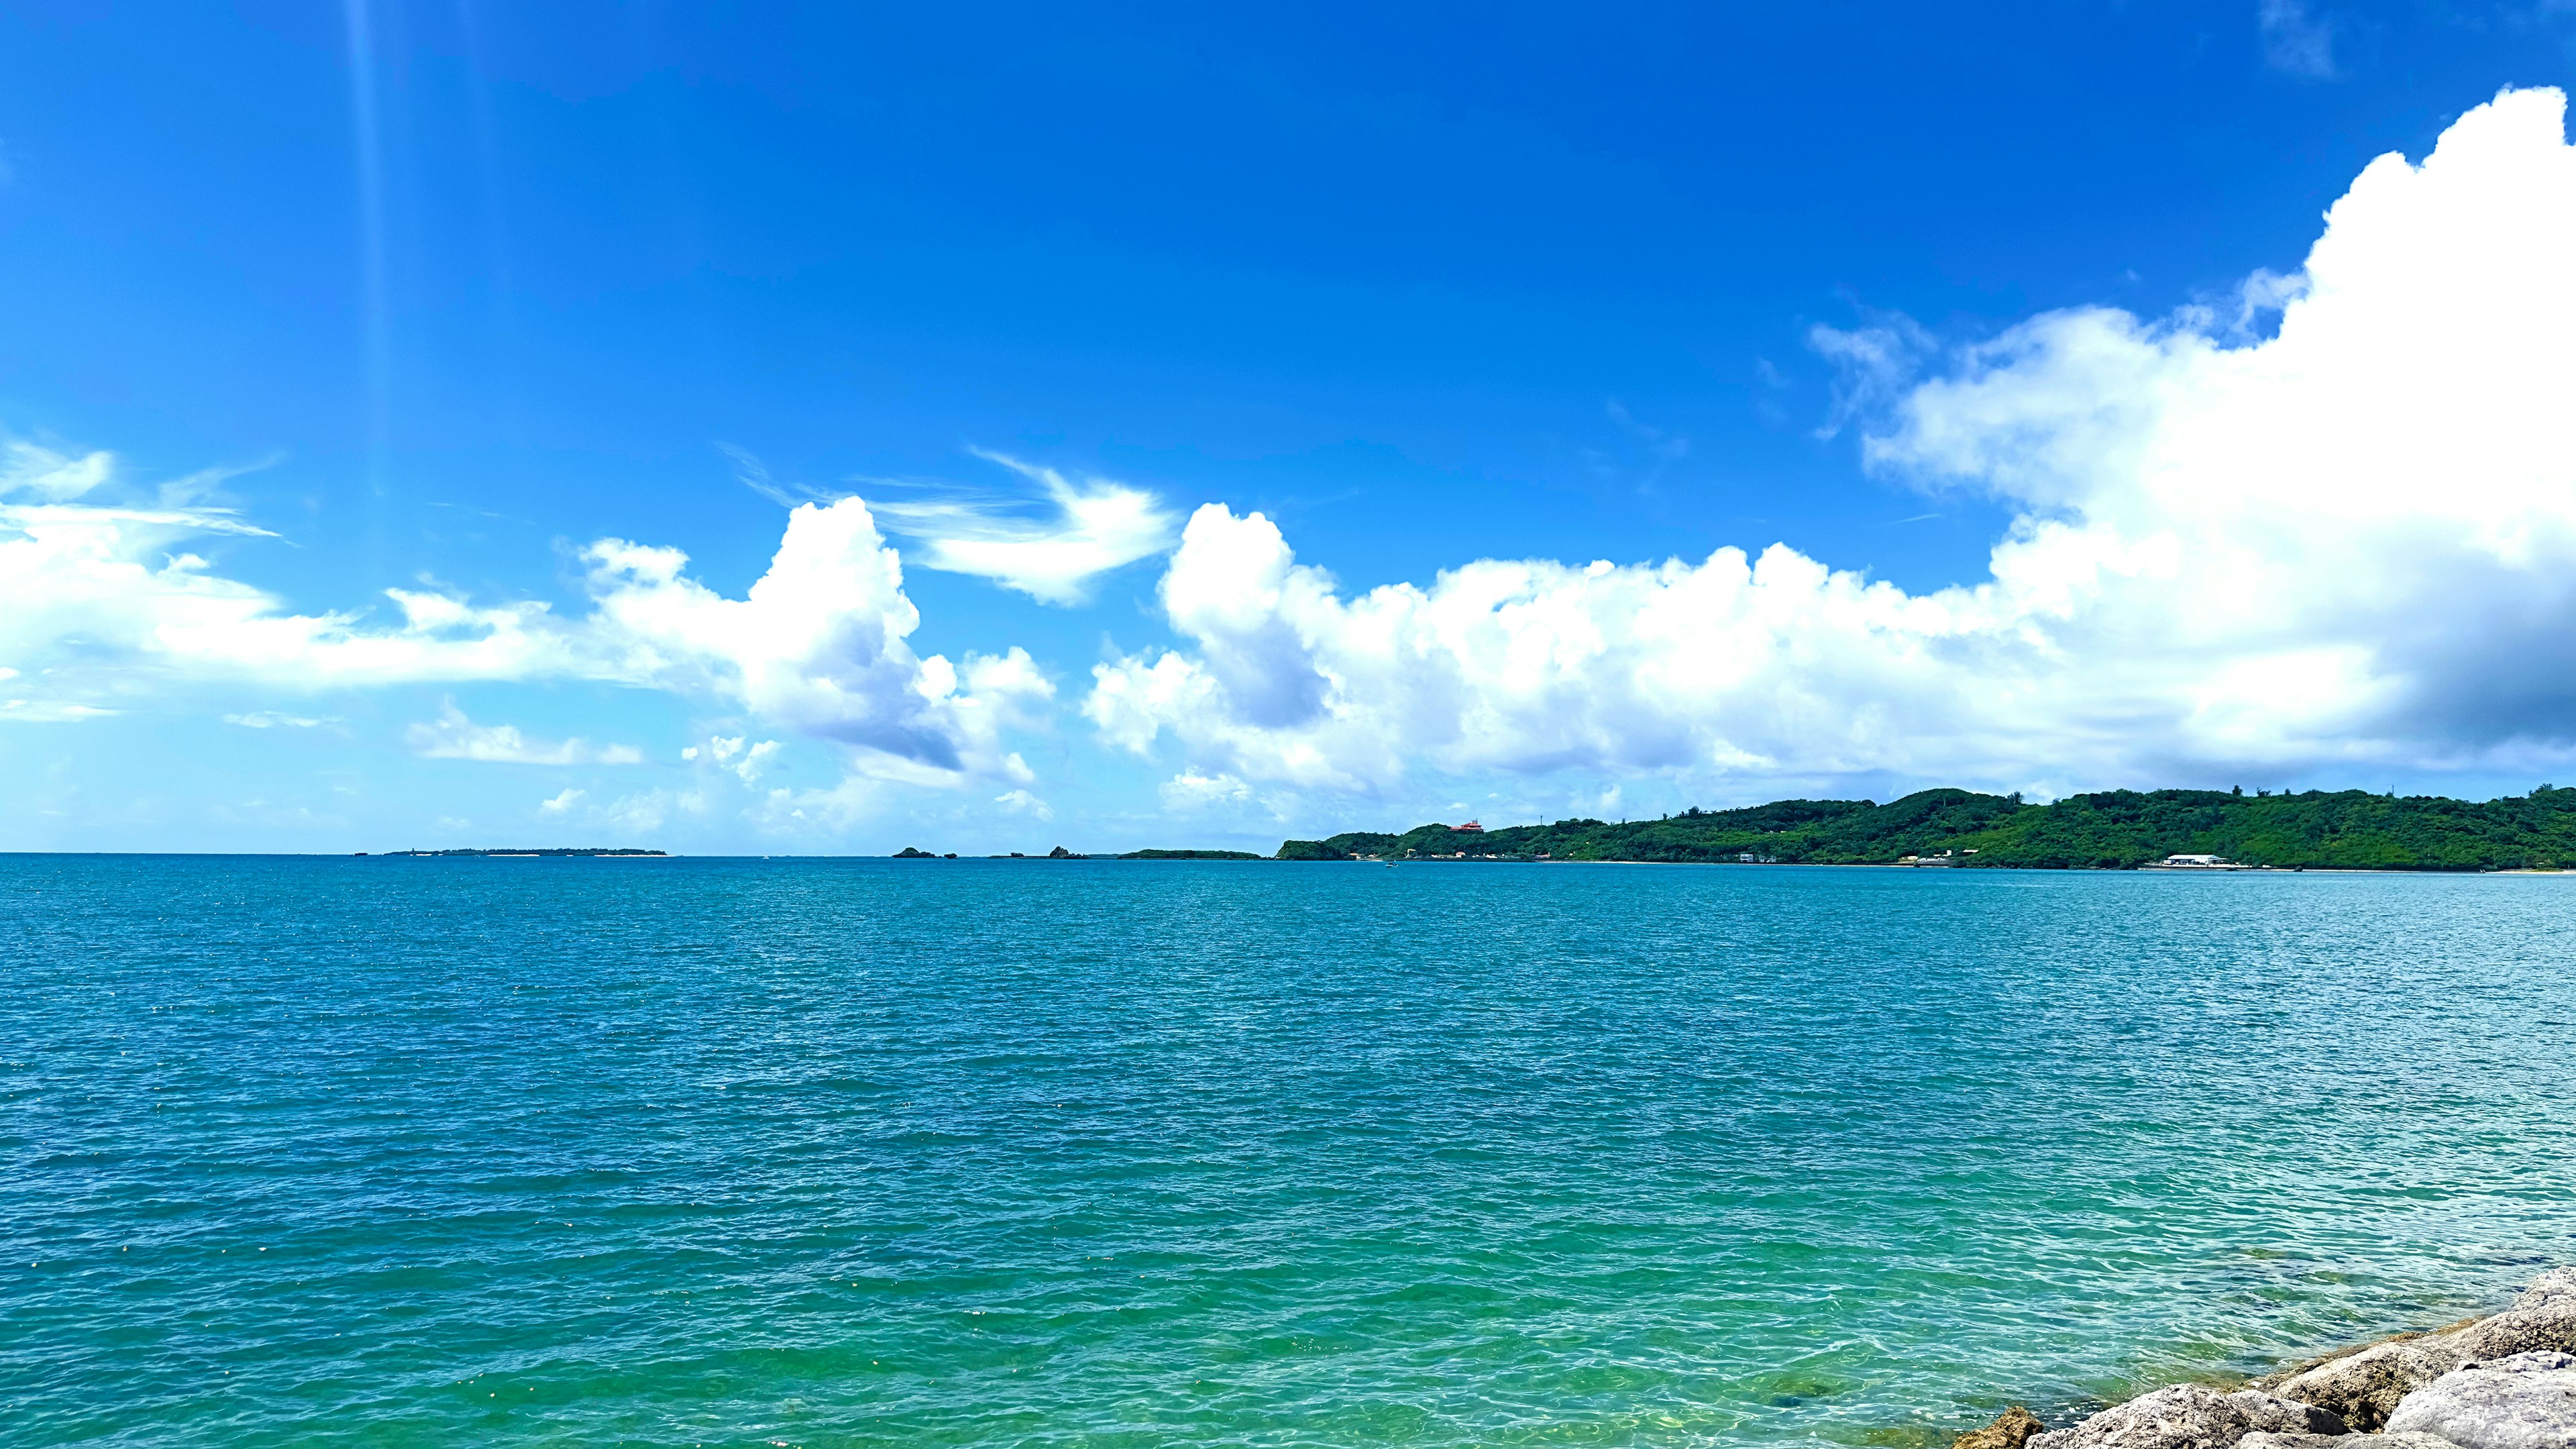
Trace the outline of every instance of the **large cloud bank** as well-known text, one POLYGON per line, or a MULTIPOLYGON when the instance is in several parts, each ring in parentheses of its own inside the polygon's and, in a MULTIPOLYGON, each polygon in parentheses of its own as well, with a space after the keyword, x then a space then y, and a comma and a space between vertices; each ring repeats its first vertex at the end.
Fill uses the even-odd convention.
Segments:
POLYGON ((1000 747, 1003 728, 1052 691, 1026 654, 918 657, 906 642, 920 618, 904 591, 900 564, 860 499, 794 508, 769 570, 738 600, 687 577, 685 553, 607 538, 583 551, 590 613, 567 620, 537 601, 483 608, 439 591, 388 590, 396 618, 294 613, 268 592, 218 572, 189 546, 214 536, 263 534, 185 483, 142 504, 95 501, 120 490, 111 456, 71 456, 20 441, 0 461, 0 719, 63 721, 110 712, 172 685, 249 685, 269 694, 416 682, 590 679, 709 696, 766 723, 849 745, 863 772, 936 784, 986 777, 1026 779, 1027 767, 1000 747))
MULTIPOLYGON (((2460 118, 2420 166, 2382 156, 2333 208, 2300 276, 2249 283, 2246 306, 2287 301, 2269 339, 2211 308, 2151 322, 2108 308, 2051 313, 1949 357, 1940 375, 1897 392, 1865 439, 1870 466, 1933 488, 1983 489, 2017 511, 1984 583, 1916 595, 1779 547, 1648 565, 1476 561, 1437 578, 1346 597, 1261 515, 1200 508, 1162 584, 1162 603, 1185 648, 1103 664, 1083 708, 1110 740, 1145 754, 1177 753, 1184 778, 1374 793, 1414 776, 1583 769, 1820 778, 1865 773, 2031 787, 2192 778, 2222 770, 2545 768, 2576 748, 2576 170, 2557 90, 2512 91, 2460 118)), ((1840 354, 1884 359, 1890 348, 1853 344, 1840 354)))
MULTIPOLYGON (((1863 776, 2022 788, 2565 768, 2576 750, 2576 169, 2558 91, 2513 91, 2459 119, 2421 164, 2381 157, 2334 207, 2300 274, 2255 277, 2237 303, 2150 321, 2108 308, 2056 312, 1932 361, 1910 325, 1818 338, 1851 373, 1836 422, 1859 425, 1869 467, 1930 490, 1976 490, 2014 514, 1983 582, 1917 595, 1781 547, 1646 564, 1476 560, 1423 584, 1346 594, 1262 516, 1207 505, 1188 521, 1159 593, 1179 646, 1103 663, 1081 708, 1109 743, 1177 768, 1162 793, 1170 807, 1239 806, 1286 791, 1400 795, 1446 778, 1662 775, 1759 791, 1863 776)), ((373 613, 300 612, 202 556, 262 530, 221 506, 212 479, 140 493, 109 458, 0 443, 0 721, 75 721, 197 685, 281 695, 401 683, 589 679, 706 698, 760 726, 846 745, 858 784, 1032 783, 1008 737, 1041 721, 1052 689, 1025 653, 921 657, 899 557, 859 498, 795 506, 768 571, 738 599, 693 579, 679 550, 608 538, 583 549, 580 612, 398 589, 373 613)), ((1167 546, 1168 520, 1150 493, 1015 465, 1046 486, 1055 520, 945 502, 886 509, 930 561, 1060 605, 1080 602, 1094 577, 1167 546)), ((440 758, 606 765, 632 749, 534 739, 454 713, 413 732, 413 747, 440 758)), ((1000 802, 1042 814, 1025 788, 1000 802)))

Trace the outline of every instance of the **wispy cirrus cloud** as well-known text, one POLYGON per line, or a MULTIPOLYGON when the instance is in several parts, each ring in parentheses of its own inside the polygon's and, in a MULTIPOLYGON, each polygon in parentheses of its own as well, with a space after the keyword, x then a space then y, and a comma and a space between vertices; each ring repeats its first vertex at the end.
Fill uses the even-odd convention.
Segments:
POLYGON ((63 723, 103 717, 118 713, 111 709, 74 703, 23 698, 0 698, 0 720, 28 723, 63 723))
MULTIPOLYGON (((1912 384, 1926 360, 1938 351, 1938 343, 1920 323, 1903 314, 1864 309, 1863 325, 1846 330, 1819 323, 1808 329, 1809 348, 1835 364, 1837 373, 1827 417, 1813 434, 1820 440, 1832 440, 1853 422, 1882 410, 1912 384)), ((1777 370, 1765 361, 1764 368, 1775 375, 1777 370)))
MULTIPOLYGON (((920 544, 910 562, 936 570, 981 577, 1050 605, 1073 606, 1088 602, 1091 579, 1176 546, 1179 520, 1152 490, 1093 475, 1076 477, 996 451, 969 449, 972 455, 1011 471, 1035 493, 998 494, 932 481, 897 478, 854 478, 875 495, 866 505, 887 530, 920 544), (890 492, 925 496, 889 499, 890 492)), ((720 444, 742 485, 781 506, 824 505, 860 496, 855 492, 780 479, 759 456, 730 444, 720 444)), ((1614 416, 1628 421, 1613 403, 1614 416)))
POLYGON ((2266 65, 2285 73, 2313 79, 2331 79, 2338 73, 2333 54, 2334 31, 2330 22, 2314 14, 2303 0, 2258 0, 2257 18, 2266 65))
POLYGON ((915 562, 925 567, 984 578, 1048 604, 1075 605, 1088 601, 1090 581, 1101 574, 1171 549, 1177 538, 1177 519, 1150 490, 1095 476, 1074 477, 1000 453, 976 450, 976 455, 1010 470, 1039 490, 1046 512, 1032 513, 1029 499, 958 496, 921 501, 879 501, 874 507, 889 529, 919 542, 915 562))
POLYGON ((228 713, 222 716, 223 722, 246 728, 261 729, 281 728, 304 729, 316 728, 334 721, 328 718, 303 717, 275 711, 253 711, 242 713, 228 713))

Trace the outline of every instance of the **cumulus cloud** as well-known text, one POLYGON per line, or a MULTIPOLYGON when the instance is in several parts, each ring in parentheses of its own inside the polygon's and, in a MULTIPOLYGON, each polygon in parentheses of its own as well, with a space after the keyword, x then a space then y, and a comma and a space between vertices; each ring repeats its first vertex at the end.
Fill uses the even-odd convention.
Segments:
MULTIPOLYGON (((9 441, 0 458, 0 693, 0 718, 65 721, 105 714, 164 685, 226 681, 296 692, 399 683, 579 679, 697 693, 732 703, 765 722, 850 746, 857 767, 880 776, 941 785, 987 776, 1024 781, 1028 767, 999 744, 1005 728, 1032 723, 1053 689, 1025 652, 920 657, 906 643, 920 617, 903 590, 900 562, 859 498, 795 507, 768 571, 738 600, 688 577, 686 553, 610 538, 582 551, 590 612, 567 619, 535 600, 484 606, 431 588, 387 590, 392 615, 294 612, 269 592, 225 576, 196 551, 208 537, 270 538, 230 510, 202 502, 202 479, 141 504, 121 500, 115 459, 9 441)), ((427 729, 431 748, 461 758, 517 757, 509 748, 443 720, 427 729)))
POLYGON ((1069 479, 1058 471, 995 453, 978 453, 1037 485, 1055 511, 1052 518, 1031 518, 1010 507, 986 501, 879 502, 890 527, 921 542, 920 564, 935 569, 986 578, 1048 604, 1082 604, 1093 577, 1169 549, 1175 520, 1152 492, 1103 478, 1069 479))
POLYGON ((2576 342, 2576 150, 2564 144, 2561 94, 2511 91, 2456 122, 2421 166, 2383 156, 2337 202, 2298 279, 2255 278, 2245 305, 2281 309, 2268 339, 2205 307, 2153 322, 2107 308, 2055 312, 1933 361, 1930 379, 1894 385, 1917 338, 1899 326, 1853 342, 1819 339, 1854 370, 1847 406, 1871 468, 1930 487, 1980 489, 2016 510, 1983 582, 1916 595, 1780 546, 1649 564, 1478 560, 1436 578, 1346 597, 1263 517, 1209 505, 1191 518, 1160 594, 1185 647, 1101 664, 1083 708, 1107 739, 1145 754, 1173 748, 1199 776, 1336 791, 1387 791, 1412 774, 1584 770, 1817 778, 1864 773, 2036 787, 2204 776, 2222 766, 2446 768, 2564 761, 2576 745, 2576 342))
POLYGON ((996 797, 994 803, 1001 806, 1007 813, 1027 815, 1041 821, 1051 821, 1055 815, 1050 804, 1024 788, 1017 788, 996 797))
POLYGON ((781 742, 773 740, 753 743, 746 737, 712 737, 704 751, 694 746, 682 750, 682 759, 692 761, 705 758, 713 764, 734 774, 746 785, 754 784, 768 764, 782 748, 781 742))
POLYGON ((1253 799, 1253 791, 1247 783, 1228 774, 1209 775, 1186 768, 1158 788, 1158 796, 1166 809, 1177 812, 1195 811, 1247 803, 1253 799))
POLYGON ((1098 665, 1085 710, 1109 740, 1144 753, 1168 730, 1200 776, 1364 792, 1391 786, 1421 762, 1447 773, 1714 766, 1768 771, 1870 768, 1898 715, 1946 708, 1959 669, 1975 661, 1931 648, 1939 608, 1775 547, 1757 559, 1727 548, 1700 565, 1479 561, 1442 575, 1431 587, 1397 584, 1345 600, 1324 572, 1298 563, 1271 521, 1209 505, 1193 517, 1162 591, 1170 621, 1196 648, 1098 665), (1859 715, 1846 708, 1855 692, 1869 698, 1859 715))
POLYGON ((594 745, 577 737, 551 743, 528 738, 516 726, 478 726, 449 700, 436 721, 412 725, 405 736, 415 753, 425 758, 536 765, 621 765, 642 763, 643 755, 635 748, 623 745, 594 745))
POLYGON ((727 695, 764 720, 855 747, 864 766, 885 777, 941 784, 960 774, 1026 776, 1026 765, 998 744, 1005 726, 1035 722, 1029 711, 1052 695, 1052 687, 1021 648, 996 656, 969 654, 958 664, 938 655, 918 657, 907 643, 920 614, 903 591, 900 559, 882 540, 866 503, 851 498, 795 508, 771 566, 742 599, 730 599, 683 575, 688 556, 678 550, 605 539, 584 552, 595 611, 586 635, 613 677, 727 695))

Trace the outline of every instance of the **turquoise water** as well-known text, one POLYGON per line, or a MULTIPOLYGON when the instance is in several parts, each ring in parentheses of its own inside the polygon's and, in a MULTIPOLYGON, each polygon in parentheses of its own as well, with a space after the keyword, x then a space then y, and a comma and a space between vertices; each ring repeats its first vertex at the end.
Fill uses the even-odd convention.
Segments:
POLYGON ((96 858, 0 858, 0 1410, 13 1445, 1310 1445, 1926 1443, 2022 1400, 2047 1408, 2481 1309, 2576 1242, 2576 879, 1893 872, 1805 868, 96 858))

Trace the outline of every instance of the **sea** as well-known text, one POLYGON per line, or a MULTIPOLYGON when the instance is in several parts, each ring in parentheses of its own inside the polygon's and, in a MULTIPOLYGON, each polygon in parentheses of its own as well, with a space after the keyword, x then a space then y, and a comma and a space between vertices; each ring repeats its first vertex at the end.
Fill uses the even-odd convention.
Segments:
POLYGON ((1798 867, 796 859, 495 860, 0 856, 0 1424, 23 1446, 1938 1445, 2016 1402, 2062 1417, 2162 1382, 2250 1374, 2331 1346, 2494 1308, 2545 1265, 2576 1262, 2576 877, 1952 871, 1798 867))

